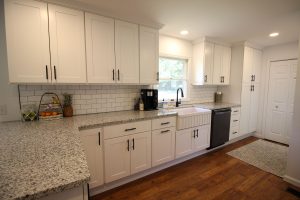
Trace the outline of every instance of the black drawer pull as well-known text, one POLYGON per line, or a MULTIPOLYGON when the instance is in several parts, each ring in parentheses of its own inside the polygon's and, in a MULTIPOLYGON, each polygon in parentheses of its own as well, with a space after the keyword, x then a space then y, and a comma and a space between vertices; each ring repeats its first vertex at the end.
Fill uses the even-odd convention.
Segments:
POLYGON ((171 123, 169 122, 163 122, 165 123, 161 123, 161 125, 166 125, 171 123))
POLYGON ((55 64, 54 66, 54 75, 55 81, 57 79, 56 68, 55 64))
POLYGON ((236 134, 237 132, 236 131, 231 134, 236 134))
POLYGON ((133 144, 132 148, 133 148, 134 151, 135 147, 135 142, 134 137, 132 140, 133 144))
POLYGON ((161 131, 161 133, 166 133, 171 131, 169 130, 164 130, 166 131, 161 131))
POLYGON ((101 139, 100 132, 98 132, 98 141, 100 147, 101 145, 101 139))
POLYGON ((240 120, 238 120, 233 120, 233 122, 236 122, 240 120))
POLYGON ((234 112, 238 112, 238 110, 234 110, 236 111, 232 111, 234 112))
POLYGON ((129 129, 125 129, 126 133, 128 131, 136 130, 136 128, 131 128, 129 129))
POLYGON ((130 143, 128 138, 127 143, 127 150, 130 151, 130 147, 129 144, 130 146, 129 142, 130 143))
POLYGON ((197 128, 196 133, 197 139, 199 137, 198 134, 199 130, 197 128))

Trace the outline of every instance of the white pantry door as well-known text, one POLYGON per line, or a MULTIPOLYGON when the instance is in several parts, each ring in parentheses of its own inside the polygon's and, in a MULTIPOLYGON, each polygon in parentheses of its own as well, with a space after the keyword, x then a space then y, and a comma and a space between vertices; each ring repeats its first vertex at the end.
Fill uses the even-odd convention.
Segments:
POLYGON ((289 138, 289 134, 291 130, 292 122, 294 98, 295 92, 296 76, 297 64, 297 60, 289 60, 285 61, 271 62, 270 73, 269 89, 268 96, 268 111, 266 125, 266 138, 275 141, 283 143, 288 144, 289 138))

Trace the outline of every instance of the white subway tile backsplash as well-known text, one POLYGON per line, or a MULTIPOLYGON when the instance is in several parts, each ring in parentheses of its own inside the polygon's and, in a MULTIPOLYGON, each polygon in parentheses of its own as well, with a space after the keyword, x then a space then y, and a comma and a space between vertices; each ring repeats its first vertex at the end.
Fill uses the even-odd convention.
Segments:
MULTIPOLYGON (((139 86, 111 85, 39 85, 20 85, 20 99, 21 105, 30 104, 34 104, 38 105, 41 97, 45 92, 52 92, 56 93, 59 97, 63 104, 63 93, 67 93, 72 94, 73 99, 73 103, 74 115, 77 115, 93 113, 106 112, 128 110, 132 110, 136 101, 139 97, 140 93, 140 89, 149 87, 145 86, 139 86)), ((212 102, 214 98, 214 94, 218 88, 214 86, 190 86, 189 98, 191 103, 212 102)))

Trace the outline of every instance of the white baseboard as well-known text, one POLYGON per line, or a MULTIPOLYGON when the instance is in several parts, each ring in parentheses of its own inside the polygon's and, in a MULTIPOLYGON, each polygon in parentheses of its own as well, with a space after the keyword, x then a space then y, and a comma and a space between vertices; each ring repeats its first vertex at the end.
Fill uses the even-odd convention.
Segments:
POLYGON ((112 183, 107 183, 101 186, 91 189, 90 190, 90 195, 93 196, 104 192, 120 186, 128 183, 146 176, 162 170, 178 164, 186 161, 199 156, 205 154, 223 147, 236 142, 240 140, 244 139, 248 137, 253 136, 253 133, 249 133, 231 140, 225 144, 210 150, 203 150, 186 156, 181 158, 176 159, 167 163, 157 166, 130 176, 111 182, 112 183))
POLYGON ((283 180, 297 187, 300 187, 300 180, 293 178, 287 175, 286 174, 283 178, 283 180))

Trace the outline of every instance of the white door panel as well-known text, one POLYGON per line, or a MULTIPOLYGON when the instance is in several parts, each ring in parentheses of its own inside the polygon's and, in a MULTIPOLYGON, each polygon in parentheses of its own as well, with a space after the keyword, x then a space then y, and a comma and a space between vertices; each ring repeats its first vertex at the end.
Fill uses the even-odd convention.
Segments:
POLYGON ((178 158, 189 154, 193 152, 193 146, 195 130, 194 128, 192 129, 186 129, 178 131, 176 131, 176 158, 178 158))
POLYGON ((268 100, 268 112, 266 124, 266 138, 275 141, 284 143, 288 143, 289 137, 291 132, 292 126, 293 107, 294 103, 295 87, 296 80, 295 73, 297 63, 294 59, 290 61, 285 61, 271 62, 270 75, 269 85, 268 100))

